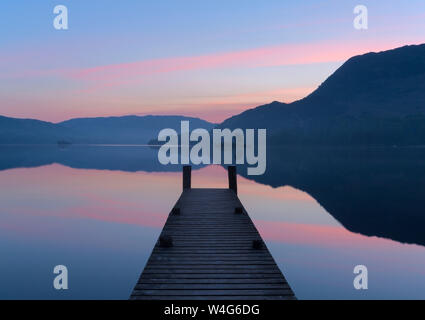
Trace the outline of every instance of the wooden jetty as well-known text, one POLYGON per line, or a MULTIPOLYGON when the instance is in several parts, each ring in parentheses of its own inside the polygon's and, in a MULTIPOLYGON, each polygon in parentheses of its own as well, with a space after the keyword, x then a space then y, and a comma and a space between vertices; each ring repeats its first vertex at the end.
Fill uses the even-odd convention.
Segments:
POLYGON ((154 300, 236 300, 295 299, 295 295, 275 262, 254 225, 237 196, 236 167, 232 166, 228 167, 229 189, 191 189, 191 167, 186 165, 183 169, 183 192, 170 214, 147 263, 129 299, 154 300))

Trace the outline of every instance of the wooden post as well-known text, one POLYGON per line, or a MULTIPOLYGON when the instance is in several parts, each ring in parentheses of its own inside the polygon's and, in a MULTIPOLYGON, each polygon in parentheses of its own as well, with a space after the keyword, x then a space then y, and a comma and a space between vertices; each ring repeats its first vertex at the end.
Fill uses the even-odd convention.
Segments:
POLYGON ((235 193, 236 195, 237 193, 237 181, 236 166, 228 166, 228 175, 229 185, 229 189, 233 190, 235 193))
POLYGON ((183 190, 187 189, 191 189, 191 166, 183 166, 183 190))

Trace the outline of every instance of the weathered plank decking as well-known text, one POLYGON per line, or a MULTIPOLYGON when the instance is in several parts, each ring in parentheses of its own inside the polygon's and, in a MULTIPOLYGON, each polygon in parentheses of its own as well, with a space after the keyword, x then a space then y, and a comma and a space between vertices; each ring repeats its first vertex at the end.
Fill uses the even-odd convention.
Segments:
POLYGON ((190 168, 184 168, 184 191, 169 216, 158 241, 129 299, 157 300, 162 299, 176 300, 181 299, 212 299, 216 300, 235 299, 295 299, 292 291, 242 205, 236 194, 236 173, 232 167, 229 171, 229 186, 233 189, 190 189, 190 168))

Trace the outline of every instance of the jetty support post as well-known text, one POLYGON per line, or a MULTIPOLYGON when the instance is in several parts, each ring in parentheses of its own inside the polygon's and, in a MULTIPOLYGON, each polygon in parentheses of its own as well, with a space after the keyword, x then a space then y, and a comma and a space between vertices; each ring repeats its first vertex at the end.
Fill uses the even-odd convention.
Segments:
POLYGON ((190 189, 191 189, 191 166, 183 166, 183 190, 190 189))
POLYGON ((228 173, 229 189, 233 190, 235 193, 236 195, 237 193, 237 181, 236 166, 228 166, 228 173))

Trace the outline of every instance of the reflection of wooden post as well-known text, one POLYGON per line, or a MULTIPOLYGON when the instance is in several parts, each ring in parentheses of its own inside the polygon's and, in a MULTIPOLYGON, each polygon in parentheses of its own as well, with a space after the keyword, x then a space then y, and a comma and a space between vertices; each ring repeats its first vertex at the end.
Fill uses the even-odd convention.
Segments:
POLYGON ((183 166, 183 189, 191 189, 191 166, 183 166))
POLYGON ((236 166, 229 166, 228 169, 228 175, 229 185, 229 189, 233 190, 235 193, 236 195, 237 193, 237 181, 236 166))

